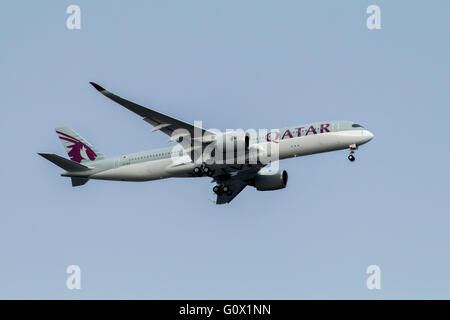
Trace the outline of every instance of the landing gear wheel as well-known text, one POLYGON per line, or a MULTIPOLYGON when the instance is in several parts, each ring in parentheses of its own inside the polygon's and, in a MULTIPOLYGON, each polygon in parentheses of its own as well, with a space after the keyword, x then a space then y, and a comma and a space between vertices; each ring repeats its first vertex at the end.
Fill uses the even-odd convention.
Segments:
POLYGON ((351 144, 350 146, 349 144, 350 153, 348 157, 348 160, 351 162, 355 161, 354 153, 358 148, 359 147, 355 144, 351 144))
POLYGON ((203 169, 203 174, 208 175, 206 176, 212 177, 214 173, 214 171, 210 169, 211 168, 205 166, 203 169))
POLYGON ((196 175, 200 175, 201 174, 201 170, 200 167, 195 167, 193 170, 194 174, 196 175))
POLYGON ((233 195, 232 194, 232 190, 230 188, 227 192, 226 190, 226 194, 229 196, 233 195))
POLYGON ((228 193, 229 189, 230 190, 228 186, 224 186, 223 188, 223 192, 228 193))
POLYGON ((220 194, 220 187, 217 185, 213 187, 213 192, 217 194, 220 194))

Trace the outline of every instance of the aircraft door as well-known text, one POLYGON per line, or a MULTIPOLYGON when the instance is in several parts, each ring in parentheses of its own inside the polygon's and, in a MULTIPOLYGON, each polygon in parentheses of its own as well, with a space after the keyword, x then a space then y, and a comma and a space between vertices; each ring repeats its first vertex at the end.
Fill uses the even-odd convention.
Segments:
POLYGON ((125 155, 119 158, 121 159, 119 160, 118 161, 117 167, 127 165, 130 163, 130 159, 126 156, 125 155))

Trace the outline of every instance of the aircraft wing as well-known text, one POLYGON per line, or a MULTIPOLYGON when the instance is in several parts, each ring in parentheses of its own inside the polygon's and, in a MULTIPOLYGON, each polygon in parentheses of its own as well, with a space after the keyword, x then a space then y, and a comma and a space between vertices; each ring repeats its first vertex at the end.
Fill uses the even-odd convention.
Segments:
MULTIPOLYGON (((110 92, 94 82, 89 82, 93 87, 105 96, 126 108, 144 118, 143 120, 154 126, 153 131, 159 130, 168 135, 172 137, 173 132, 178 129, 183 129, 187 130, 190 134, 191 138, 194 138, 194 125, 179 120, 153 110, 142 106, 120 97, 110 92)), ((203 135, 207 131, 201 128, 198 128, 203 135)))

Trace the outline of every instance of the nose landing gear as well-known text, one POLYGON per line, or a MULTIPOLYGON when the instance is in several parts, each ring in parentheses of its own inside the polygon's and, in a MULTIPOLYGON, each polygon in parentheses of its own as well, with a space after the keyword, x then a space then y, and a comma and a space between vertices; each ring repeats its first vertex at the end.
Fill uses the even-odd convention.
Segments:
POLYGON ((348 160, 352 162, 354 162, 356 158, 355 157, 353 154, 354 154, 355 150, 357 150, 357 148, 356 144, 353 144, 349 146, 350 152, 349 157, 348 155, 348 160))

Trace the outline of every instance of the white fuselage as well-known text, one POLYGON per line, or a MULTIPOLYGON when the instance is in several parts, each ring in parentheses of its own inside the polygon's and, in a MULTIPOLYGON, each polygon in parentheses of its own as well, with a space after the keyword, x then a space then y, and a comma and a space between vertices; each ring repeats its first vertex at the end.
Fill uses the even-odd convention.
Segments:
MULTIPOLYGON (((270 149, 270 145, 277 147, 279 153, 277 158, 282 159, 338 150, 346 149, 350 146, 359 146, 369 141, 373 138, 373 134, 363 128, 348 130, 341 130, 337 129, 331 130, 322 130, 318 126, 313 130, 306 131, 309 125, 302 127, 295 127, 288 129, 280 129, 276 136, 265 135, 261 136, 250 142, 252 147, 257 147, 263 150, 270 149)), ((172 177, 192 177, 193 170, 196 165, 186 153, 180 149, 171 149, 167 148, 158 150, 122 156, 118 158, 109 159, 109 167, 102 171, 90 175, 89 178, 93 179, 127 181, 145 181, 161 179, 172 177)))

